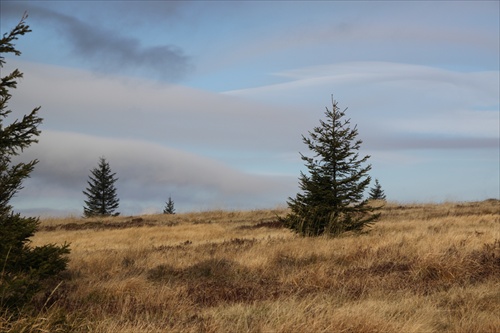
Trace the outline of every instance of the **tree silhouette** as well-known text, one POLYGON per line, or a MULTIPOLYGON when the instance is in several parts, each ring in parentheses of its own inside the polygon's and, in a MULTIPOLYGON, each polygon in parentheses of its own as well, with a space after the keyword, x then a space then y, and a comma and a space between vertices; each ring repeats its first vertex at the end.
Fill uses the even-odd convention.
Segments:
POLYGON ((99 157, 99 165, 91 171, 92 176, 89 176, 88 186, 83 193, 87 196, 88 200, 85 201, 86 207, 84 207, 84 217, 101 216, 108 216, 112 215, 119 205, 119 199, 117 198, 116 189, 114 184, 118 178, 115 178, 116 173, 112 173, 109 164, 104 157, 99 157))
POLYGON ((167 200, 166 205, 163 211, 164 214, 175 214, 174 202, 169 195, 168 202, 167 200))
MULTIPOLYGON (((4 121, 11 112, 8 108, 8 103, 12 96, 8 90, 17 88, 17 81, 24 75, 16 68, 14 71, 1 78, 0 85, 0 264, 2 268, 0 272, 0 311, 4 309, 20 309, 31 300, 32 296, 46 285, 50 279, 65 269, 68 261, 65 255, 70 252, 67 244, 62 246, 48 245, 36 247, 30 246, 30 239, 39 228, 39 219, 34 217, 23 217, 18 213, 14 213, 10 201, 22 188, 22 181, 29 176, 38 161, 34 160, 26 163, 12 164, 12 157, 20 154, 24 149, 37 142, 36 138, 40 133, 38 127, 43 120, 38 116, 39 106, 34 109, 20 120, 16 120, 4 126, 4 121)), ((9 53, 19 56, 21 52, 16 49, 13 42, 23 35, 31 31, 25 23, 27 15, 25 14, 15 28, 9 33, 4 34, 0 41, 0 54, 9 53)), ((0 69, 5 63, 5 56, 0 56, 0 69)))
POLYGON ((379 179, 375 179, 375 183, 374 187, 370 189, 369 198, 372 200, 385 200, 386 198, 386 196, 378 180, 379 179))
POLYGON ((376 209, 368 204, 368 200, 363 199, 363 194, 371 179, 368 174, 371 165, 363 166, 370 156, 360 158, 357 152, 360 148, 362 141, 356 139, 358 132, 356 126, 350 129, 350 119, 344 120, 345 112, 340 110, 332 95, 332 110, 326 109, 326 121, 320 120, 320 126, 314 128, 308 137, 303 136, 303 141, 314 154, 311 158, 302 154, 300 155, 308 170, 308 174, 301 172, 299 182, 302 193, 298 193, 295 198, 289 198, 288 205, 291 211, 283 220, 286 226, 298 233, 305 236, 316 236, 324 234, 334 236, 347 231, 359 231, 371 224, 378 218, 379 214, 374 213, 376 209))

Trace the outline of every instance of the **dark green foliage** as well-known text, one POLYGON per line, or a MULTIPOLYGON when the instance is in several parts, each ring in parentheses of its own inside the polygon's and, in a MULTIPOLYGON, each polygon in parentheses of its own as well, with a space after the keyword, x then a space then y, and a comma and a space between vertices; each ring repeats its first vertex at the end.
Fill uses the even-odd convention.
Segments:
POLYGON ((370 189, 369 198, 372 200, 380 200, 385 201, 386 197, 386 196, 378 180, 376 178, 374 187, 370 189))
POLYGON ((100 157, 98 167, 91 170, 92 175, 89 176, 88 187, 83 193, 89 198, 85 201, 86 207, 84 207, 84 217, 101 216, 108 216, 112 215, 119 205, 119 199, 117 198, 116 189, 114 185, 115 181, 119 178, 115 178, 116 173, 112 173, 109 164, 104 157, 100 157))
POLYGON ((298 193, 295 198, 289 198, 288 203, 291 212, 283 220, 284 224, 296 232, 304 236, 311 236, 326 235, 335 236, 348 231, 361 231, 364 227, 373 223, 380 215, 375 213, 376 208, 369 206, 368 201, 363 199, 363 194, 371 179, 368 175, 371 165, 362 166, 369 159, 369 155, 360 159, 357 152, 362 142, 356 139, 358 133, 356 127, 350 128, 350 120, 343 120, 346 110, 341 111, 332 97, 332 110, 326 109, 326 121, 320 120, 321 126, 315 127, 313 131, 309 133, 310 137, 303 136, 303 141, 314 154, 314 157, 300 156, 308 169, 308 174, 301 172, 299 182, 302 193, 298 193))
POLYGON ((166 206, 163 211, 164 214, 175 214, 174 201, 169 196, 167 203, 166 201, 166 206))
MULTIPOLYGON (((17 69, 1 78, 0 87, 0 266, 0 308, 11 309, 19 309, 26 305, 35 294, 43 287, 46 280, 65 270, 68 260, 65 255, 69 253, 68 245, 59 246, 53 245, 47 245, 40 247, 30 247, 30 239, 40 227, 38 218, 24 217, 12 211, 13 207, 8 203, 22 188, 22 181, 27 178, 38 161, 34 160, 27 163, 12 164, 12 157, 20 154, 24 149, 37 142, 36 138, 40 133, 37 127, 43 121, 38 115, 39 107, 35 108, 30 114, 26 115, 20 120, 16 120, 9 124, 4 124, 5 119, 12 111, 7 108, 8 102, 12 96, 8 90, 17 88, 17 81, 24 75, 17 69)), ((18 56, 22 53, 15 48, 13 43, 18 37, 31 31, 25 23, 26 14, 17 26, 0 40, 0 53, 12 53, 18 56)), ((0 68, 5 64, 5 56, 0 56, 0 68)))

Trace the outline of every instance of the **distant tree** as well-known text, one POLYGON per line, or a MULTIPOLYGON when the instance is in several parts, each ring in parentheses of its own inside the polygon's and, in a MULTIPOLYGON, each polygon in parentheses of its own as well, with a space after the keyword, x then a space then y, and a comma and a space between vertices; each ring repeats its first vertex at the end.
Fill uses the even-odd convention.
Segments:
POLYGON ((112 173, 109 164, 104 157, 99 157, 99 165, 91 171, 92 176, 89 176, 88 186, 83 193, 87 196, 88 200, 85 201, 84 214, 85 217, 119 215, 114 213, 119 205, 119 199, 117 198, 116 189, 114 184, 118 178, 115 178, 116 173, 112 173))
POLYGON ((372 200, 380 200, 385 201, 386 197, 386 196, 378 180, 379 179, 375 179, 375 186, 370 189, 369 198, 372 200))
MULTIPOLYGON (((14 213, 10 201, 22 187, 23 179, 28 178, 38 161, 34 160, 27 163, 12 164, 12 157, 20 154, 24 149, 37 142, 36 138, 40 133, 38 127, 43 120, 38 115, 39 107, 34 109, 20 120, 16 120, 7 125, 3 122, 11 112, 7 105, 12 96, 8 90, 17 88, 17 81, 24 75, 16 68, 14 71, 1 78, 0 85, 0 268, 0 311, 22 309, 38 291, 46 287, 47 281, 66 269, 68 260, 66 256, 69 252, 69 245, 58 246, 54 245, 47 245, 35 247, 29 245, 30 239, 39 228, 39 219, 32 217, 23 217, 18 213, 14 213)), ((0 41, 0 54, 9 53, 19 56, 21 52, 16 49, 13 42, 23 35, 31 31, 25 23, 27 15, 25 14, 15 28, 9 33, 4 34, 0 41)), ((0 69, 5 65, 5 56, 0 56, 0 69)))
POLYGON ((332 110, 326 109, 326 121, 320 120, 321 126, 315 127, 308 137, 303 136, 303 141, 314 154, 313 158, 300 154, 308 170, 308 174, 301 172, 299 182, 302 193, 298 193, 295 198, 289 198, 288 205, 291 211, 282 221, 291 229, 304 236, 311 236, 326 235, 335 236, 348 231, 360 231, 377 220, 380 214, 375 213, 377 208, 370 206, 367 200, 363 199, 363 194, 371 179, 368 174, 372 165, 362 166, 368 159, 369 155, 360 159, 357 152, 362 142, 356 139, 358 132, 356 127, 350 128, 350 120, 343 120, 346 110, 341 111, 332 95, 332 110))
POLYGON ((168 202, 167 200, 166 205, 163 211, 164 214, 175 214, 174 202, 169 195, 168 202))

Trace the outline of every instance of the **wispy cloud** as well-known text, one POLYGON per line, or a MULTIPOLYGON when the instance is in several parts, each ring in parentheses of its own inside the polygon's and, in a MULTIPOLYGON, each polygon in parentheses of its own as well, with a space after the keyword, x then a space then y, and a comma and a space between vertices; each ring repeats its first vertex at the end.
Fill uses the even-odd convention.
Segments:
POLYGON ((99 156, 105 156, 110 164, 112 171, 117 173, 118 180, 116 184, 123 212, 129 214, 136 213, 156 206, 158 213, 162 209, 166 198, 171 195, 177 203, 179 210, 207 209, 219 206, 221 208, 243 208, 267 207, 284 203, 287 194, 294 190, 289 178, 285 177, 254 175, 241 172, 215 160, 148 142, 139 140, 113 139, 73 133, 45 130, 42 135, 39 143, 29 148, 19 159, 26 160, 39 159, 40 161, 22 193, 24 200, 29 199, 31 207, 43 206, 47 194, 51 193, 50 197, 59 199, 62 207, 67 204, 73 207, 83 204, 84 197, 82 193, 86 186, 90 170, 97 166, 99 156))
POLYGON ((205 150, 209 155, 211 151, 241 153, 250 150, 259 151, 265 154, 286 148, 295 150, 292 137, 299 137, 300 128, 309 121, 312 126, 314 118, 305 120, 299 109, 284 107, 249 101, 243 98, 208 92, 181 86, 136 79, 132 80, 117 76, 96 76, 86 71, 15 61, 10 61, 9 66, 22 68, 27 74, 13 99, 16 104, 15 110, 27 110, 37 105, 42 105, 42 115, 45 119, 44 128, 95 134, 104 137, 138 138, 185 149, 205 150), (284 125, 279 130, 275 127, 280 123, 284 125), (51 85, 43 84, 50 79, 51 85))
POLYGON ((65 42, 71 51, 71 56, 78 59, 91 68, 102 73, 115 73, 137 75, 141 74, 172 82, 176 82, 184 77, 193 66, 190 57, 186 55, 180 47, 166 44, 158 45, 144 45, 140 39, 125 35, 122 30, 117 31, 102 27, 94 22, 87 22, 74 16, 67 15, 32 3, 23 3, 7 2, 1 6, 7 13, 12 12, 11 16, 22 10, 28 11, 31 20, 42 23, 55 29, 57 36, 63 38, 65 42))
POLYGON ((349 115, 363 128, 362 133, 368 145, 373 148, 377 146, 381 149, 408 148, 421 148, 430 149, 483 147, 488 148, 498 147, 499 100, 500 82, 498 71, 472 72, 458 72, 425 66, 385 62, 350 62, 303 68, 275 73, 289 80, 284 83, 226 92, 226 94, 263 102, 281 98, 291 104, 305 106, 311 95, 324 96, 334 93, 334 97, 341 96, 340 102, 351 109, 349 115))

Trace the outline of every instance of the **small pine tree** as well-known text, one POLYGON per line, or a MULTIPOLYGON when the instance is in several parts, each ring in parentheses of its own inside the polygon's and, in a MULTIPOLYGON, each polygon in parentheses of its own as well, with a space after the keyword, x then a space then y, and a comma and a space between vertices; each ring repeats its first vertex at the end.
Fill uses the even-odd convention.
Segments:
POLYGON ((368 205, 368 200, 363 200, 363 192, 370 182, 368 172, 372 165, 361 166, 368 160, 369 156, 360 159, 357 152, 362 142, 361 140, 356 140, 358 133, 356 127, 350 129, 350 120, 343 120, 346 110, 341 111, 332 96, 332 110, 326 109, 326 121, 320 120, 321 126, 315 127, 308 137, 303 136, 303 141, 314 154, 313 158, 300 154, 309 171, 307 175, 301 172, 299 183, 303 193, 298 193, 295 198, 289 198, 288 203, 291 213, 282 219, 285 225, 296 232, 304 236, 311 236, 326 235, 335 236, 347 231, 359 231, 371 224, 378 218, 379 214, 374 213, 377 208, 368 205))
POLYGON ((379 179, 375 179, 375 183, 374 187, 370 189, 370 191, 369 196, 370 200, 378 200, 385 201, 386 197, 386 196, 378 180, 379 179))
MULTIPOLYGON (((29 246, 30 239, 39 228, 39 219, 32 217, 23 217, 18 213, 13 213, 13 207, 8 203, 22 187, 22 181, 29 176, 38 161, 34 160, 27 163, 19 163, 12 166, 12 157, 20 154, 24 149, 37 142, 36 138, 40 133, 38 127, 42 120, 38 115, 39 107, 35 108, 32 112, 22 118, 4 126, 4 120, 12 111, 6 108, 11 97, 9 90, 17 88, 17 81, 24 75, 16 68, 13 72, 1 78, 0 85, 0 267, 0 311, 6 310, 18 310, 27 305, 34 295, 43 288, 48 287, 47 282, 65 269, 68 261, 69 245, 58 246, 54 245, 48 245, 37 247, 29 246)), ((21 52, 16 49, 13 43, 19 37, 31 31, 25 23, 26 13, 16 27, 8 34, 4 34, 0 41, 0 54, 9 53, 19 56, 21 52)), ((5 57, 0 56, 0 69, 5 63, 5 57)))
POLYGON ((119 199, 117 198, 116 189, 114 184, 118 178, 115 178, 116 173, 112 173, 109 164, 104 157, 100 157, 98 166, 91 171, 92 175, 89 176, 88 187, 83 193, 87 196, 88 200, 84 201, 86 205, 84 208, 84 217, 101 216, 111 216, 118 207, 119 205, 119 199))
POLYGON ((163 211, 164 214, 175 214, 174 202, 169 195, 168 202, 167 200, 166 205, 163 211))

